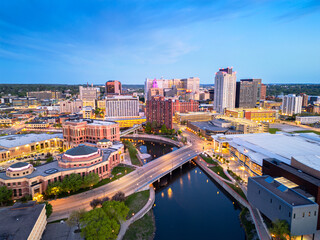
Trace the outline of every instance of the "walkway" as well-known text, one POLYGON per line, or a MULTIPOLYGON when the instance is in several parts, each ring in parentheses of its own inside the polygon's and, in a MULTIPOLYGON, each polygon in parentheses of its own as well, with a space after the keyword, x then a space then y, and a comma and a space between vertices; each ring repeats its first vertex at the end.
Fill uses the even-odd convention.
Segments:
POLYGON ((130 134, 132 135, 128 135, 121 137, 122 140, 131 139, 136 140, 140 140, 153 141, 158 142, 171 144, 178 147, 182 147, 183 145, 183 144, 179 142, 169 138, 164 137, 159 135, 147 134, 130 134))
POLYGON ((121 223, 121 228, 117 238, 117 240, 122 240, 127 230, 131 224, 143 217, 146 213, 152 209, 155 199, 155 192, 153 186, 150 186, 150 196, 148 201, 144 207, 141 210, 128 220, 124 222, 121 223))

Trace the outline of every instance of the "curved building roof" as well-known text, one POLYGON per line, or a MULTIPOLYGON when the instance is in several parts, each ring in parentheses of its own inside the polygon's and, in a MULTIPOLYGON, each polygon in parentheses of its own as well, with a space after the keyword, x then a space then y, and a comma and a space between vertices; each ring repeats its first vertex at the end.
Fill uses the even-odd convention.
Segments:
POLYGON ((24 162, 18 162, 10 166, 10 168, 19 168, 24 167, 30 165, 28 163, 24 162))
POLYGON ((97 152, 98 150, 97 148, 84 145, 85 144, 81 144, 77 147, 75 147, 66 151, 65 154, 70 156, 74 156, 89 155, 97 152))

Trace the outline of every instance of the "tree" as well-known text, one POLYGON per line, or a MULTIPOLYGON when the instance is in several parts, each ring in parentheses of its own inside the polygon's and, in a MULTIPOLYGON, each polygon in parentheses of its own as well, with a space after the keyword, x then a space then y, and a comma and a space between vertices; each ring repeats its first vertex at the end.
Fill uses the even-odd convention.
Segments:
POLYGON ((78 209, 80 210, 75 210, 71 212, 67 221, 66 220, 67 225, 71 227, 76 226, 77 226, 77 230, 80 230, 80 226, 81 220, 86 212, 84 209, 78 209))
POLYGON ((91 187, 99 182, 100 179, 98 174, 96 173, 92 173, 94 172, 90 173, 84 177, 83 182, 83 186, 86 187, 91 187))
POLYGON ((63 189, 68 192, 70 191, 74 192, 80 189, 82 185, 83 181, 82 182, 82 177, 78 174, 73 173, 66 177, 64 178, 62 182, 63 189))
POLYGON ((110 201, 110 198, 109 197, 105 197, 101 199, 102 204, 105 202, 110 201))
POLYGON ((102 204, 102 208, 105 212, 110 218, 114 218, 118 221, 124 221, 128 215, 129 209, 125 204, 124 202, 112 201, 107 201, 109 202, 105 202, 102 204))
POLYGON ((291 236, 290 235, 289 225, 287 221, 283 220, 276 219, 272 224, 272 227, 270 228, 270 232, 274 239, 279 240, 284 240, 288 239, 286 237, 287 235, 291 236))
POLYGON ((151 124, 151 128, 154 130, 156 127, 157 129, 157 122, 155 121, 154 120, 151 124))
POLYGON ((54 195, 55 197, 56 198, 58 194, 62 192, 63 188, 62 190, 62 183, 60 182, 52 182, 54 183, 50 183, 47 188, 46 190, 46 194, 50 196, 50 195, 54 195))
POLYGON ((145 132, 147 133, 151 133, 152 128, 151 127, 151 123, 149 122, 147 122, 145 128, 145 132))
POLYGON ((90 206, 94 209, 103 203, 102 202, 100 199, 94 199, 90 202, 90 206))
POLYGON ((6 186, 1 186, 0 189, 0 205, 3 206, 3 204, 9 201, 10 199, 11 201, 12 195, 12 190, 7 188, 6 186))
POLYGON ((182 134, 182 130, 179 129, 177 133, 178 133, 178 135, 182 134))
POLYGON ((167 135, 168 130, 165 124, 164 123, 161 127, 161 133, 165 135, 166 133, 167 135))
POLYGON ((46 214, 47 218, 49 218, 53 211, 52 209, 52 205, 46 201, 47 202, 43 202, 45 203, 46 214))
POLYGON ((125 194, 122 192, 120 191, 118 192, 113 196, 111 200, 114 201, 122 202, 125 201, 126 197, 125 199, 125 194))
POLYGON ((117 238, 117 235, 120 229, 120 225, 117 221, 116 219, 108 217, 104 210, 101 208, 96 208, 84 214, 84 216, 80 219, 82 228, 81 235, 86 238, 84 239, 91 240, 103 240, 105 239, 112 240, 117 238))

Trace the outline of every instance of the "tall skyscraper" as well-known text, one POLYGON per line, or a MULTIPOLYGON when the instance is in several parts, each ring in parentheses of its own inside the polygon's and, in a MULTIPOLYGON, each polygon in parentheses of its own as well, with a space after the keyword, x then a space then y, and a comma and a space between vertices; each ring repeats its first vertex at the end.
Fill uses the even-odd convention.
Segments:
POLYGON ((307 107, 308 105, 308 95, 304 93, 300 93, 300 97, 301 95, 303 99, 302 102, 302 107, 307 107))
POLYGON ((253 108, 258 104, 259 104, 260 99, 261 87, 261 79, 243 79, 236 83, 236 100, 235 107, 238 108, 253 108))
POLYGON ((115 80, 111 80, 107 82, 106 83, 106 95, 111 95, 115 94, 120 95, 122 92, 122 86, 120 81, 115 80))
POLYGON ((223 69, 219 69, 219 70, 216 74, 215 79, 215 83, 214 104, 214 110, 215 110, 220 113, 223 113, 225 108, 235 108, 236 86, 236 74, 230 67, 223 69))
POLYGON ((292 94, 284 96, 282 104, 282 113, 288 115, 298 114, 301 113, 302 106, 302 102, 303 98, 302 96, 296 96, 295 94, 292 94))

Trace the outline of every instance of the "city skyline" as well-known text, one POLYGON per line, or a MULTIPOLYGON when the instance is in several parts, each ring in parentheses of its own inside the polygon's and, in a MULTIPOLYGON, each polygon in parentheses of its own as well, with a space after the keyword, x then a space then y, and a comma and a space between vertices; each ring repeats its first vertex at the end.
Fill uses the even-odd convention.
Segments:
POLYGON ((87 83, 102 84, 111 79, 115 79, 125 84, 142 84, 146 78, 163 77, 167 79, 176 78, 199 77, 202 84, 213 84, 215 71, 220 68, 231 67, 237 72, 237 80, 245 78, 261 78, 264 83, 318 83, 320 71, 317 67, 320 63, 319 57, 320 49, 319 45, 320 31, 318 27, 320 3, 316 1, 264 1, 260 2, 250 1, 174 1, 157 1, 153 2, 141 1, 124 2, 96 1, 88 3, 84 1, 70 2, 63 2, 52 4, 36 1, 31 5, 29 2, 3 1, 0 5, 0 83, 54 83, 83 84, 87 83))

